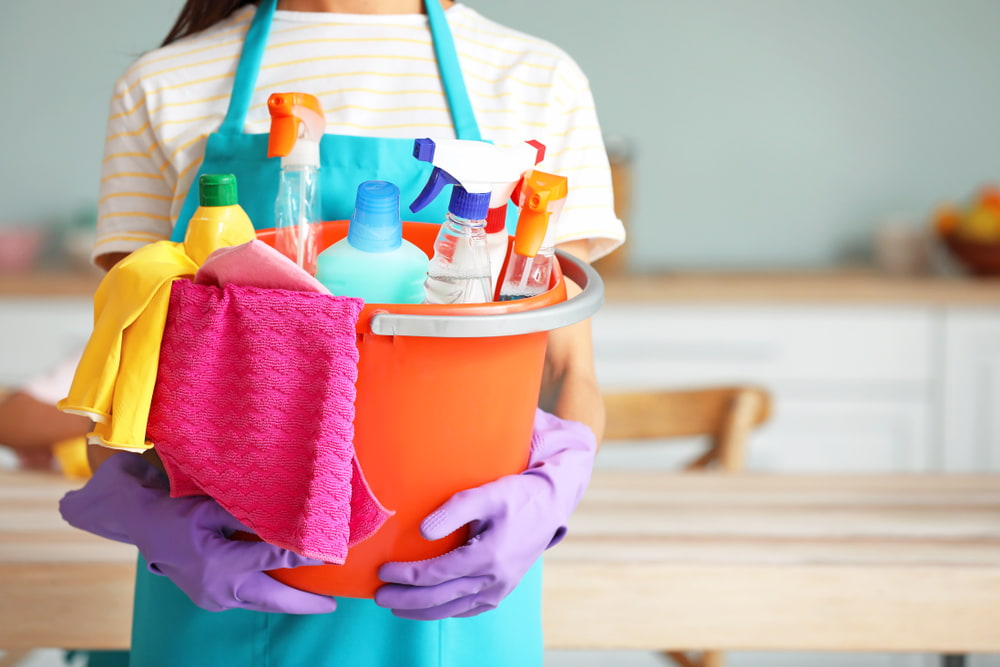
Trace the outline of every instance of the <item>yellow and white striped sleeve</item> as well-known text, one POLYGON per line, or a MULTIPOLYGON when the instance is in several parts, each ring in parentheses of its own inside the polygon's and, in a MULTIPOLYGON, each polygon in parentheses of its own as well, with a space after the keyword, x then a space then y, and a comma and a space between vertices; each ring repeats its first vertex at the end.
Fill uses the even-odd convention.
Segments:
POLYGON ((127 74, 117 82, 110 105, 104 156, 102 164, 96 240, 91 255, 92 260, 101 255, 119 252, 129 253, 148 243, 169 238, 172 227, 170 212, 173 193, 161 170, 165 160, 150 122, 140 81, 130 82, 127 74))
POLYGON ((589 82, 577 65, 571 59, 563 59, 557 69, 546 120, 547 148, 545 160, 539 165, 540 169, 568 177, 568 195, 556 232, 556 244, 585 239, 590 240, 590 259, 595 260, 609 253, 625 241, 624 226, 615 214, 614 199, 609 162, 589 82))

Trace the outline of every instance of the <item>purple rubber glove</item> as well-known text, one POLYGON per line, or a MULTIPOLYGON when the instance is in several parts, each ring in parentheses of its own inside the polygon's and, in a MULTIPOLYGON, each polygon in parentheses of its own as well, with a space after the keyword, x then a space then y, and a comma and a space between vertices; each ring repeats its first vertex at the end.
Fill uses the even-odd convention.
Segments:
POLYGON ((104 462, 83 488, 66 494, 60 501, 61 516, 73 526, 109 539, 136 545, 154 574, 167 576, 201 608, 212 612, 236 608, 258 611, 298 614, 331 613, 337 607, 333 598, 300 591, 277 581, 263 571, 321 563, 266 543, 230 540, 228 536, 237 531, 250 531, 207 496, 170 498, 167 477, 138 454, 121 451, 104 462))
POLYGON ((375 602, 403 619, 426 620, 474 616, 496 607, 516 586, 545 550, 560 541, 565 534, 567 521, 589 482, 597 445, 593 433, 581 423, 563 420, 538 409, 536 415, 528 467, 522 474, 506 476, 482 486, 457 493, 424 520, 420 527, 422 536, 429 540, 441 539, 466 524, 470 524, 470 539, 466 544, 436 558, 413 562, 390 562, 381 566, 378 577, 386 583, 376 591, 375 602))

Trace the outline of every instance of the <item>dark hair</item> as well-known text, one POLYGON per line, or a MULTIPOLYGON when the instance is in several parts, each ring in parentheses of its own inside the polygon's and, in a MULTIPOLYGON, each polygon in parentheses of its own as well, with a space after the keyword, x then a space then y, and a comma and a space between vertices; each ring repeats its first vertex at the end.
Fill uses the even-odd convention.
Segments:
POLYGON ((174 25, 163 42, 161 46, 165 46, 177 40, 205 29, 230 16, 235 10, 247 5, 253 4, 254 0, 187 0, 174 25))

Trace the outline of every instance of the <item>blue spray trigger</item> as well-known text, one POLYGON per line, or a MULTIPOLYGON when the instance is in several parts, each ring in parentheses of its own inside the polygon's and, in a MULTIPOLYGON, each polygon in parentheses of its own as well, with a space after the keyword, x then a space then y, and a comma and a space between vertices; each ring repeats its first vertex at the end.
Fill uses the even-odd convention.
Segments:
POLYGON ((415 139, 414 145, 413 156, 417 159, 421 161, 433 163, 434 155, 436 146, 434 140, 427 138, 415 139))
POLYGON ((459 181, 441 168, 435 167, 432 172, 430 178, 421 192, 410 206, 410 210, 415 213, 421 210, 431 203, 440 193, 445 185, 460 185, 459 181))

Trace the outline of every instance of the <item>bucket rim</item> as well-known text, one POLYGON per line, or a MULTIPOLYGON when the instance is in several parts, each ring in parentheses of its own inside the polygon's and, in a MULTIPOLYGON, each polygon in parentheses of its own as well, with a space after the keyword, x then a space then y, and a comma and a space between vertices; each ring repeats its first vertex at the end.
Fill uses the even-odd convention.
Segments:
MULTIPOLYGON (((599 310, 603 303, 604 293, 603 281, 595 269, 588 263, 557 248, 555 255, 558 269, 553 271, 555 284, 550 290, 540 295, 519 300, 478 304, 365 304, 358 322, 358 333, 387 336, 450 338, 488 338, 534 334, 568 326, 589 318, 599 310), (567 300, 565 282, 567 277, 582 289, 579 294, 567 300)), ((433 223, 403 221, 404 238, 419 237, 421 247, 434 239, 440 226, 433 223)), ((347 235, 348 221, 324 221, 321 225, 323 232, 322 248, 347 235)), ((275 229, 257 230, 257 238, 273 246, 275 229)))
POLYGON ((603 282, 596 270, 587 263, 561 250, 555 253, 564 277, 568 278, 580 286, 582 291, 574 297, 541 307, 495 314, 444 315, 401 313, 375 311, 369 321, 370 330, 376 335, 397 336, 415 336, 449 338, 482 338, 521 335, 544 332, 574 324, 590 317, 598 311, 603 303, 603 282))

